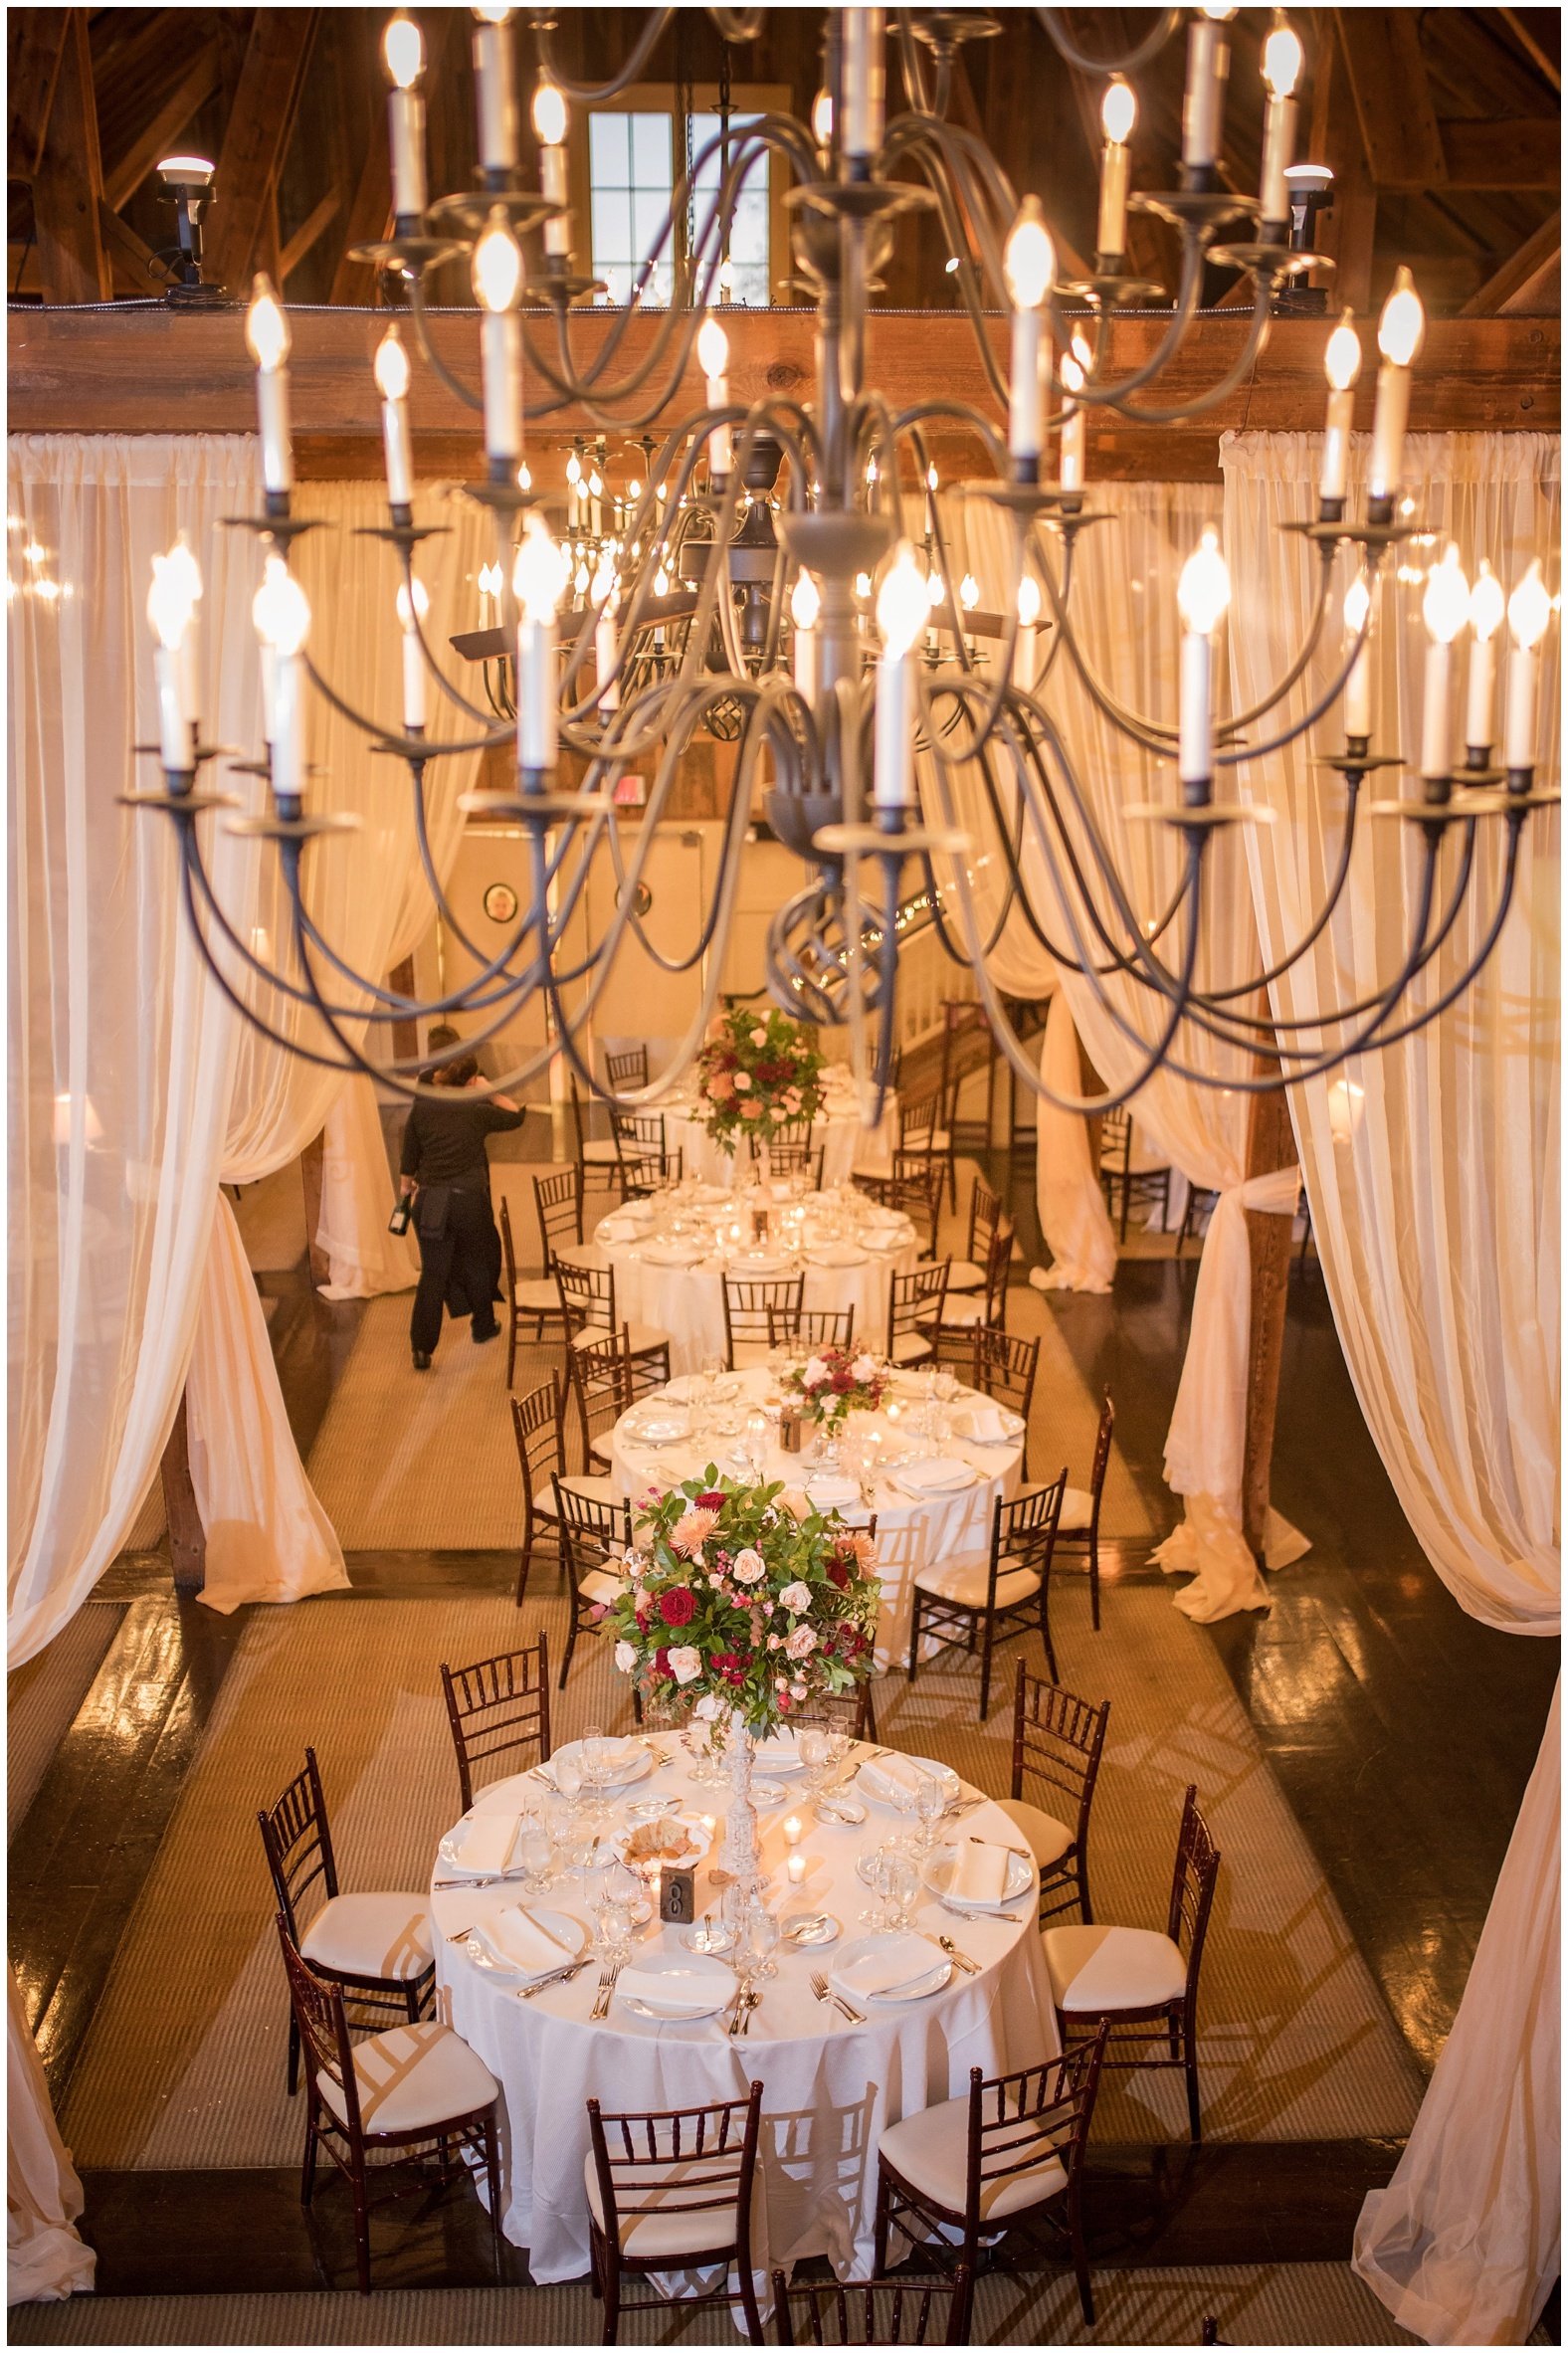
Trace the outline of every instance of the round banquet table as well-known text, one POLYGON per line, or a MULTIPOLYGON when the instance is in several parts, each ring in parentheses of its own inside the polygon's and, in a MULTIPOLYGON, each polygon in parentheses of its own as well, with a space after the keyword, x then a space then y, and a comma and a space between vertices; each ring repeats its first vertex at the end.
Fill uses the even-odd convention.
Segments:
MULTIPOLYGON (((771 1249, 765 1262, 748 1257, 749 1210, 745 1201, 726 1197, 707 1205, 716 1239, 706 1251, 662 1234, 663 1217, 654 1204, 628 1204, 599 1221, 591 1248, 615 1272, 617 1321, 640 1322, 670 1334, 672 1374, 696 1372, 709 1356, 727 1357, 722 1277, 727 1270, 737 1278, 779 1280, 804 1273, 804 1307, 841 1310, 853 1305, 855 1340, 880 1352, 885 1346, 891 1275, 911 1272, 921 1252, 913 1222, 899 1216, 877 1229, 885 1242, 813 1241, 813 1212, 821 1198, 809 1195, 801 1205, 801 1248, 786 1239, 771 1249), (823 1260, 859 1253, 857 1265, 830 1265, 823 1260), (686 1264, 660 1264, 661 1257, 686 1256, 686 1264)), ((792 1205, 778 1204, 780 1222, 790 1217, 792 1205)))
MULTIPOLYGON (((973 1484, 945 1494, 913 1495, 899 1484, 896 1461, 857 1498, 837 1480, 820 1494, 849 1524, 865 1526, 873 1510, 878 1516, 878 1564, 882 1586, 875 1658, 880 1671, 906 1667, 916 1573, 937 1561, 949 1566, 987 1563, 995 1500, 1010 1500, 1018 1491, 1023 1456, 1023 1437, 992 1442, 918 1435, 925 1378, 919 1373, 892 1377, 881 1413, 849 1417, 855 1434, 877 1436, 888 1457, 911 1454, 967 1463, 975 1472, 973 1484)), ((751 1477, 743 1433, 722 1434, 706 1424, 700 1434, 648 1445, 637 1436, 646 1398, 616 1424, 612 1437, 612 1480, 616 1493, 634 1497, 695 1475, 711 1462, 722 1473, 751 1477)), ((761 1478, 812 1492, 830 1473, 816 1472, 808 1453, 790 1454, 770 1443, 763 1464, 761 1478)), ((735 1412, 780 1394, 765 1366, 737 1373, 735 1412)), ((948 1416, 983 1401, 961 1387, 948 1409, 948 1416)), ((670 1386, 684 1404, 691 1384, 680 1379, 670 1386)))
MULTIPOLYGON (((603 2023, 590 2023, 599 1967, 520 1999, 522 1980, 482 1969, 453 1935, 522 1897, 516 1883, 431 1889, 441 2010, 503 2086, 504 2235, 529 2253, 530 2275, 542 2284, 580 2278, 590 2267, 584 2164, 590 2147, 585 2101, 596 2095, 609 2111, 655 2111, 743 2097, 753 2076, 765 2084, 752 2253, 762 2288, 770 2267, 826 2254, 841 2276, 871 2276, 879 2138, 888 2124, 966 2091, 971 2066, 993 2076, 1055 2058, 1060 2048, 1032 1899, 1015 1899, 1011 1917, 957 1917, 921 1888, 910 1919, 928 1937, 946 1933, 981 1969, 971 1976, 954 1967, 949 1984, 921 2001, 861 2003, 867 2022, 857 2027, 812 1996, 810 1974, 831 1971, 842 1946, 869 1930, 858 1916, 873 1900, 854 1870, 858 1856, 905 1826, 890 1809, 870 1804, 860 1826, 818 1823, 796 1777, 772 1784, 785 1794, 759 1813, 763 1867, 775 1875, 769 1899, 779 1911, 827 1910, 843 1924, 837 1944, 803 1950, 781 1941, 746 2038, 730 2039, 725 2015, 666 2024, 643 2018, 615 1998, 603 2023), (781 1821, 793 1810, 805 1821, 806 1882, 786 1888, 781 1821)), ((664 1795, 720 1815, 728 1792, 690 1784, 690 1762, 677 1735, 648 1736, 658 1762, 652 1774, 613 1796, 664 1795)), ((1017 1843, 1009 1818, 988 1802, 937 1832, 1017 1843)), ((536 1902, 593 1928, 576 1870, 553 1879, 536 1902)), ((679 1949, 679 1930, 654 1919, 633 1949, 634 1962, 679 1949)), ((482 1790, 477 1811, 513 1812, 526 1775, 482 1790)), ((696 1867, 697 1912, 719 1912, 706 1862, 696 1867)))
MULTIPOLYGON (((865 1129, 848 1074, 838 1080, 831 1072, 825 1079, 825 1101, 813 1124, 812 1147, 824 1149, 824 1186, 847 1182, 855 1171, 883 1176, 891 1174, 893 1145, 898 1131, 898 1106, 895 1092, 885 1095, 882 1119, 876 1129, 865 1129)), ((703 1111, 694 1093, 682 1089, 652 1107, 664 1114, 667 1151, 682 1150, 684 1174, 726 1187, 733 1183, 736 1166, 745 1164, 744 1138, 732 1158, 707 1132, 703 1111)))

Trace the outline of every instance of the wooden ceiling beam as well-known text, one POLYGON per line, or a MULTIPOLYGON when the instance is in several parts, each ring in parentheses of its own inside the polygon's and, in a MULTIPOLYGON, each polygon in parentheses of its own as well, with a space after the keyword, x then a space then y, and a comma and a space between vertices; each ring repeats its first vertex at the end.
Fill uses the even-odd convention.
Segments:
POLYGON ((1560 93, 1561 87, 1560 65, 1544 49, 1524 20, 1524 12, 1503 6, 1498 12, 1510 32, 1554 90, 1560 93))
POLYGON ((104 201, 112 212, 120 212, 156 164, 171 149, 193 116, 219 87, 220 73, 216 42, 209 41, 197 52, 173 93, 129 147, 104 173, 104 201))
POLYGON ((1561 181, 1561 123, 1556 117, 1528 117, 1504 120, 1458 119, 1440 125, 1448 188, 1457 190, 1556 191, 1561 181))
MULTIPOLYGON (((1496 316, 1518 299, 1528 299, 1533 292, 1537 298, 1552 290, 1540 285, 1543 276, 1560 267, 1561 226, 1560 211, 1554 213, 1472 295, 1460 312, 1461 317, 1482 318, 1496 316)), ((1560 292, 1557 299, 1544 304, 1548 311, 1560 308, 1560 292)))
POLYGON ((246 292, 253 255, 267 233, 273 196, 293 125, 299 88, 319 13, 313 8, 259 8, 255 13, 216 175, 207 252, 208 276, 237 294, 246 292))
POLYGON ((1334 202, 1319 221, 1314 243, 1336 266, 1328 294, 1334 309, 1348 305, 1359 313, 1369 308, 1377 214, 1377 194, 1349 86, 1348 70, 1336 23, 1339 11, 1324 9, 1317 12, 1317 38, 1313 70, 1310 157, 1327 165, 1334 172, 1334 202))
POLYGON ((374 272, 348 259, 353 247, 383 240, 391 224, 391 195, 388 110, 384 101, 373 108, 367 148, 344 223, 343 243, 335 269, 328 298, 332 304, 366 303, 374 297, 374 272))
POLYGON ((78 304, 110 300, 113 281, 99 223, 102 186, 87 10, 69 10, 60 63, 41 152, 33 180, 34 213, 43 299, 48 304, 78 304))
POLYGON ((8 16, 8 178, 31 183, 40 163, 54 99, 71 12, 64 8, 13 9, 8 16))
POLYGON ((1443 185, 1447 175, 1447 162, 1419 39, 1419 12, 1409 8, 1340 8, 1333 10, 1340 47, 1345 60, 1372 179, 1376 187, 1424 189, 1443 185))

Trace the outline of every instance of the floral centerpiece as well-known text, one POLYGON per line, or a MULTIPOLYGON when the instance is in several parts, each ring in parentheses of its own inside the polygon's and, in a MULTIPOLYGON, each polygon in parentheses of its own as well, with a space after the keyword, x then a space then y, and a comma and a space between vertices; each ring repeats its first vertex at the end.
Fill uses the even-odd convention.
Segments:
POLYGON ((760 1012, 737 1007, 714 1019, 697 1062, 698 1088, 708 1134, 732 1156, 739 1135, 748 1135, 766 1147, 783 1126, 814 1119, 822 1106, 824 1058, 809 1041, 804 1028, 779 1011, 760 1012))
POLYGON ((849 1692, 872 1675, 880 1586, 872 1539, 779 1484, 742 1485, 718 1476, 711 1465, 700 1476, 646 1498, 637 1511, 625 1585, 600 1621, 600 1632, 614 1641, 615 1667, 632 1677, 645 1701, 656 1701, 712 1728, 714 1743, 728 1727, 733 1797, 727 1820, 721 1867, 733 1877, 757 1877, 756 1818, 749 1794, 752 1740, 782 1728, 819 1697, 849 1692))
POLYGON ((852 1411, 875 1412, 881 1405, 890 1369, 864 1350, 853 1355, 829 1345, 784 1373, 780 1383, 786 1394, 798 1398, 806 1416, 819 1424, 841 1425, 852 1411))

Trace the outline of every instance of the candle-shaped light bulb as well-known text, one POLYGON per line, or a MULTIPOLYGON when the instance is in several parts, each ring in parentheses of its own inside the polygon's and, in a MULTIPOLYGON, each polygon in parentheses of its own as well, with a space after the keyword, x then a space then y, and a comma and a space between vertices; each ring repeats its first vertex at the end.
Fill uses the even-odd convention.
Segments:
POLYGON ((825 150, 831 147, 833 131, 833 100, 830 91, 824 87, 817 92, 811 109, 811 125, 813 137, 819 149, 825 150))
POLYGON ((1552 605, 1544 584, 1541 562, 1535 559, 1508 599, 1507 614, 1513 645, 1509 660, 1505 749, 1505 765, 1512 774, 1532 769, 1536 761, 1537 710, 1540 661, 1539 646, 1550 620, 1552 605))
POLYGON ((287 494, 294 486, 287 363, 293 340, 286 312, 267 275, 258 273, 253 285, 253 297, 246 317, 246 342, 258 369, 257 390, 264 487, 271 494, 287 494))
POLYGON ((517 115, 511 44, 508 29, 510 7, 476 7, 473 55, 478 104, 479 154, 481 169, 488 173, 509 173, 515 166, 517 158, 517 115))
POLYGON ((276 796, 300 798, 303 785, 303 744, 302 676, 298 656, 308 636, 311 612, 303 590, 282 562, 274 559, 267 564, 262 588, 253 604, 253 618, 271 658, 273 677, 272 780, 276 796))
POLYGON ((1105 141, 1102 151, 1096 248, 1102 263, 1109 266, 1120 260, 1125 250, 1125 225, 1130 166, 1129 141, 1136 118, 1136 98, 1130 84, 1114 79, 1107 87, 1101 101, 1101 120, 1105 141))
POLYGON ((424 654, 419 633, 429 616, 430 599, 423 583, 415 576, 411 596, 406 583, 397 590, 396 609, 403 636, 403 703, 405 728, 410 731, 423 730, 426 718, 424 654))
MULTIPOLYGON (((696 338, 697 357, 705 379, 707 405, 711 409, 722 409, 728 402, 727 366, 729 353, 728 338, 720 323, 710 312, 705 318, 696 338)), ((709 465, 715 480, 728 479, 731 463, 731 439, 727 423, 713 427, 709 437, 709 465)))
POLYGON ((395 509, 412 507, 412 467, 407 402, 411 381, 411 365, 397 327, 390 325, 377 350, 374 366, 375 381, 382 396, 383 437, 389 502, 395 509))
POLYGON ((1039 367, 1043 304, 1055 278, 1056 253, 1039 198, 1031 195, 1024 199, 1008 239, 1004 256, 1004 273, 1012 305, 1009 447, 1013 459, 1025 461, 1025 472, 1036 470, 1041 444, 1041 409, 1039 367))
POLYGON ((885 13, 882 8, 852 7, 843 12, 844 42, 843 86, 844 90, 843 148, 853 167, 866 165, 882 146, 885 99, 885 13))
POLYGON ((804 698, 810 701, 814 699, 817 681, 817 647, 816 630, 821 608, 820 593, 811 572, 803 570, 797 578, 791 595, 790 608, 794 629, 792 670, 795 686, 804 698))
POLYGON ((595 627, 595 658, 601 709, 606 712, 618 709, 620 702, 619 679, 615 676, 617 656, 615 621, 619 603, 619 581, 614 565, 607 552, 592 581, 591 596, 599 609, 595 627))
POLYGON ((187 609, 187 617, 181 633, 177 654, 177 686, 181 711, 194 736, 199 736, 201 715, 199 604, 204 591, 198 562, 182 531, 164 559, 165 574, 187 609))
POLYGON ((1338 502, 1330 519, 1337 519, 1347 490, 1349 446, 1354 407, 1354 386, 1360 373, 1362 353, 1351 310, 1346 308, 1327 342, 1324 362, 1329 391, 1319 486, 1320 500, 1327 504, 1338 502))
POLYGON ((383 56, 393 87, 389 97, 390 149, 394 216, 400 221, 421 220, 426 209, 425 136, 425 102, 414 87, 424 70, 424 45, 419 26, 410 18, 399 14, 388 23, 383 38, 383 56))
POLYGON ((1063 355, 1060 367, 1062 383, 1069 396, 1063 407, 1058 475, 1063 490, 1080 490, 1084 479, 1085 417, 1083 409, 1074 396, 1082 389, 1086 372, 1074 352, 1063 355))
MULTIPOLYGON (((1343 721, 1346 738, 1365 740, 1371 737, 1371 642, 1369 637, 1353 662, 1345 686, 1343 721)), ((1365 573, 1358 573, 1345 595, 1343 606, 1344 639, 1347 646, 1354 646, 1361 636, 1371 607, 1370 589, 1365 573)))
POLYGON ((1204 6, 1195 15, 1190 28, 1182 123, 1182 162, 1186 172, 1207 180, 1219 158, 1225 83, 1229 72, 1229 46, 1223 27, 1236 12, 1232 7, 1204 6))
POLYGON ((1266 103, 1261 188, 1261 221, 1283 236, 1289 223, 1289 190, 1286 173, 1295 153, 1296 103, 1293 95, 1303 62, 1303 49, 1298 37, 1281 16, 1264 44, 1263 75, 1271 96, 1266 103))
POLYGON ((1452 742, 1449 709, 1453 642, 1469 618, 1470 588, 1461 564, 1459 547, 1451 541, 1441 562, 1431 568, 1423 601, 1423 615, 1430 638, 1425 669, 1421 772, 1426 779, 1447 778, 1452 766, 1452 742))
POLYGON ((1024 691, 1032 691, 1035 680, 1037 632, 1042 603, 1040 587, 1032 573, 1025 571, 1021 578, 1017 598, 1017 610, 1019 625, 1015 647, 1013 684, 1024 691))
POLYGON ((264 738, 270 745, 276 738, 276 655, 275 632, 279 600, 290 578, 284 559, 275 552, 267 555, 262 583, 252 601, 252 620, 258 636, 264 715, 264 738))
POLYGON ((1208 529, 1184 566, 1178 582, 1178 607, 1187 630, 1182 643, 1180 670, 1179 774, 1183 784, 1208 783, 1212 773, 1213 639, 1231 600, 1231 580, 1214 531, 1208 529))
POLYGON ((1504 617, 1505 603, 1502 589, 1488 562, 1482 557, 1470 599, 1469 618, 1471 632, 1467 694, 1466 748, 1473 766, 1484 766, 1492 742, 1495 684, 1496 650, 1493 641, 1504 617))
MULTIPOLYGON (((564 96, 554 84, 542 79, 535 90, 531 110, 534 131, 539 142, 540 187, 545 200, 563 208, 567 201, 567 157, 565 144, 568 116, 564 96)), ((570 251, 570 224, 563 210, 545 220, 543 233, 545 255, 565 258, 570 251)))
POLYGON ((489 225, 474 247, 472 277, 475 294, 486 314, 482 324, 482 361, 487 458, 509 474, 521 452, 521 330, 515 307, 522 284, 524 258, 504 214, 495 207, 489 225))
POLYGON ((147 602, 147 616, 158 641, 153 659, 159 705, 161 763, 167 772, 188 773, 193 766, 194 714, 186 709, 182 681, 185 643, 194 626, 195 602, 200 593, 200 575, 188 550, 178 544, 165 555, 152 556, 152 581, 147 602))
POLYGON ((902 542, 882 583, 877 602, 877 618, 883 645, 877 678, 875 719, 874 802, 881 809, 909 807, 913 800, 913 666, 908 659, 928 616, 927 590, 908 541, 902 542))
POLYGON ((1402 472, 1404 439, 1410 399, 1410 369, 1424 335, 1425 313, 1408 267, 1401 265, 1379 320, 1378 341, 1382 359, 1378 379, 1372 454, 1369 471, 1369 494, 1385 521, 1398 490, 1402 472))
POLYGON ((973 611, 978 606, 980 593, 978 584, 971 573, 966 573, 960 584, 960 601, 966 611, 973 611))
POLYGON ((555 615, 565 582, 565 561, 537 509, 529 513, 513 568, 512 586, 519 606, 516 699, 519 766, 527 772, 553 768, 556 752, 555 615))

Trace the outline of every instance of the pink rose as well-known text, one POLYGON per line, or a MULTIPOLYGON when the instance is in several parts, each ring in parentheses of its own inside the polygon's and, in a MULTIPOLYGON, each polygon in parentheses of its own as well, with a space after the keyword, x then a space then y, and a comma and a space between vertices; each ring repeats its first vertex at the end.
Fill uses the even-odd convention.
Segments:
POLYGON ((784 1646, 788 1657, 796 1662, 806 1660, 817 1646, 817 1634, 810 1625, 800 1625, 787 1638, 784 1646))
POLYGON ((743 1071, 737 1071, 732 1076, 732 1084, 735 1090, 742 1092, 750 1091, 752 1084, 750 1075, 743 1071))

